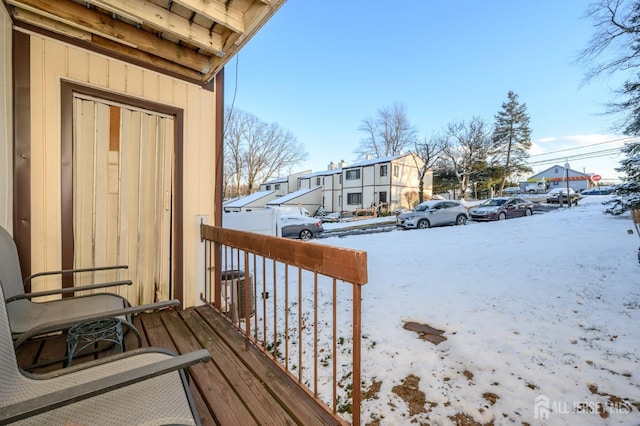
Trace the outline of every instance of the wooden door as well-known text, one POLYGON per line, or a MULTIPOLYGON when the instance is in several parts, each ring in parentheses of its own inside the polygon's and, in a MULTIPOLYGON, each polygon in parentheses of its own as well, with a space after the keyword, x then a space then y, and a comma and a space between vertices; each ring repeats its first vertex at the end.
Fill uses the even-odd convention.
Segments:
MULTIPOLYGON (((119 292, 135 305, 171 298, 171 224, 173 181, 174 117, 80 95, 74 95, 73 162, 74 267, 127 264, 129 269, 117 277, 131 279, 135 285, 119 292)), ((89 282, 95 277, 87 276, 83 282, 89 282)))

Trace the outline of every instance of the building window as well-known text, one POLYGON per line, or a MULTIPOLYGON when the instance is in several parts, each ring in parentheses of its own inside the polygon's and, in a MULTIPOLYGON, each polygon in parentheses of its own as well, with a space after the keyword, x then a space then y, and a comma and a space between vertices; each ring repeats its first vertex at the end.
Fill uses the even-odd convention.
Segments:
POLYGON ((362 194, 360 193, 351 193, 347 194, 347 204, 350 205, 360 205, 362 201, 362 194))
POLYGON ((380 168, 380 176, 383 177, 388 175, 388 166, 386 165, 381 165, 380 168))
POLYGON ((280 190, 280 184, 275 184, 274 189, 276 190, 280 190))
POLYGON ((393 169, 393 173, 394 177, 399 177, 400 173, 399 169, 400 169, 398 165, 394 165, 393 169))
POLYGON ((355 180, 360 179, 360 169, 356 169, 352 170, 347 170, 346 173, 346 179, 349 180, 355 180))
POLYGON ((316 179, 316 186, 320 186, 321 184, 321 179, 322 178, 318 177, 316 179))
POLYGON ((386 203, 387 201, 387 192, 385 191, 383 191, 379 193, 379 203, 386 203))
POLYGON ((270 190, 271 189, 271 185, 266 185, 266 190, 270 190))
POLYGON ((342 184, 342 174, 340 174, 339 177, 339 184, 342 184))

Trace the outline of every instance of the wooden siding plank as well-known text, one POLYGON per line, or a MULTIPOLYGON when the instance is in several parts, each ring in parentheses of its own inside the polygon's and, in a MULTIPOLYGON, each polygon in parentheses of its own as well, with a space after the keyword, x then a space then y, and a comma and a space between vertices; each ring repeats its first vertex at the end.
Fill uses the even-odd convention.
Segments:
POLYGON ((91 84, 96 85, 103 87, 107 85, 108 79, 108 60, 104 56, 98 55, 88 55, 88 64, 87 75, 84 80, 88 80, 91 84))
POLYGON ((126 91, 127 93, 142 97, 143 85, 143 70, 135 65, 127 64, 126 67, 126 91))
MULTIPOLYGON (((42 107, 42 120, 36 124, 42 127, 42 133, 31 133, 31 142, 40 140, 45 160, 43 166, 42 175, 43 181, 33 181, 31 189, 40 185, 44 191, 42 202, 39 206, 32 206, 31 213, 40 208, 44 209, 42 234, 51 237, 41 242, 45 247, 44 264, 39 268, 33 268, 33 272, 60 269, 62 256, 61 251, 61 244, 58 243, 61 232, 61 215, 59 202, 61 195, 61 187, 59 177, 61 173, 60 117, 56 108, 50 108, 50 103, 60 104, 59 76, 65 73, 67 68, 67 47, 51 40, 45 40, 44 47, 44 66, 49 71, 43 79, 42 93, 31 88, 32 102, 32 111, 42 107), (42 101, 34 102, 33 96, 41 97, 42 101)), ((57 288, 61 285, 59 278, 47 280, 47 289, 57 288)), ((32 228, 32 235, 37 234, 37 230, 32 228)), ((31 171, 35 171, 35 167, 32 167, 31 171)))
MULTIPOLYGON (((208 324, 193 310, 181 312, 182 318, 203 346, 212 354, 212 361, 231 386, 233 392, 237 393, 246 406, 246 410, 261 424, 271 423, 276 425, 295 424, 294 420, 290 417, 262 384, 242 362, 230 352, 221 340, 219 336, 215 334, 208 324)), ((228 408, 233 411, 237 411, 240 407, 229 404, 228 408)), ((230 417, 238 416, 233 412, 229 412, 230 417)), ((242 424, 250 420, 246 419, 242 424)), ((256 422, 252 418, 250 422, 256 422)))
POLYGON ((119 92, 125 92, 126 88, 126 81, 127 77, 126 72, 127 68, 125 64, 119 61, 109 60, 107 63, 107 70, 108 78, 107 83, 105 86, 119 92))
POLYGON ((89 76, 89 65, 88 67, 89 56, 88 52, 82 50, 76 49, 68 49, 68 57, 67 72, 69 77, 76 80, 82 81, 86 81, 89 76))

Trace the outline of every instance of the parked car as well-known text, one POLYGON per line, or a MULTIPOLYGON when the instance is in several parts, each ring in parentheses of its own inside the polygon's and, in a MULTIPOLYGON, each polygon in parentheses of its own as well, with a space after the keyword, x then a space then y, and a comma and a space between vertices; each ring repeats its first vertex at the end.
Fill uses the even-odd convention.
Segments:
POLYGON ((596 187, 586 190, 583 191, 579 194, 584 195, 608 195, 613 193, 614 192, 614 188, 609 186, 603 186, 601 187, 596 187))
POLYGON ((465 224, 468 218, 468 213, 466 208, 460 201, 454 200, 430 200, 419 204, 410 212, 399 214, 396 218, 396 225, 405 228, 414 228, 423 229, 435 226, 452 224, 459 225, 465 224))
POLYGON ((323 232, 323 228, 321 220, 314 218, 299 216, 282 216, 280 219, 280 223, 282 231, 282 237, 291 238, 298 238, 303 240, 307 240, 318 235, 319 233, 323 232))
POLYGON ((568 188, 569 192, 569 197, 567 197, 567 188, 562 188, 558 187, 553 189, 547 193, 546 202, 549 203, 559 203, 560 201, 564 204, 567 204, 569 198, 572 205, 577 205, 580 195, 572 188, 568 188))
POLYGON ((542 181, 538 182, 537 182, 526 185, 523 192, 532 193, 530 194, 546 192, 546 183, 542 181))
POLYGON ((518 194, 522 192, 521 188, 519 187, 507 187, 503 189, 503 193, 506 194, 518 194))
POLYGON ((475 221, 487 221, 502 220, 510 218, 525 216, 529 216, 533 214, 535 204, 530 201, 516 197, 494 197, 485 201, 475 208, 470 209, 470 218, 475 221))

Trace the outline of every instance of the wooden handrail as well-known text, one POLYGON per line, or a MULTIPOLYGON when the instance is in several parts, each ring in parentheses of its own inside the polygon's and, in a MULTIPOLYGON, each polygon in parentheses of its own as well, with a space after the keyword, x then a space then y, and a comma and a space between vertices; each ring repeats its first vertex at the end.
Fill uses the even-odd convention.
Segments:
POLYGON ((301 241, 264 235, 248 232, 205 225, 201 225, 201 238, 262 256, 289 264, 355 284, 362 285, 368 283, 367 264, 367 253, 363 251, 340 248, 301 241))

